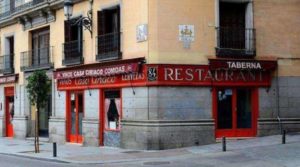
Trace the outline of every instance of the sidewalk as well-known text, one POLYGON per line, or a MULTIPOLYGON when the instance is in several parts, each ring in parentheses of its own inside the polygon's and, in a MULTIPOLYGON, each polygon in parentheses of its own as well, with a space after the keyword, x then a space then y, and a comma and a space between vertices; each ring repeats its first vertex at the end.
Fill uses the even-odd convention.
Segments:
MULTIPOLYGON (((196 155, 209 155, 222 152, 222 148, 221 143, 212 144, 210 145, 189 147, 176 149, 157 151, 129 150, 117 148, 103 147, 85 147, 71 144, 57 145, 57 158, 53 157, 52 147, 52 143, 41 143, 40 148, 41 152, 37 154, 34 153, 34 148, 33 141, 22 140, 6 138, 0 138, 0 154, 4 154, 21 156, 31 158, 72 163, 88 164, 93 163, 105 164, 112 163, 144 161, 166 159, 175 159, 193 156, 196 155)), ((239 140, 233 140, 227 141, 227 152, 232 152, 236 150, 246 150, 250 148, 266 147, 268 146, 281 145, 281 135, 274 135, 276 136, 260 137, 251 139, 239 140)), ((288 134, 286 140, 287 143, 300 143, 300 133, 293 134, 288 134)))

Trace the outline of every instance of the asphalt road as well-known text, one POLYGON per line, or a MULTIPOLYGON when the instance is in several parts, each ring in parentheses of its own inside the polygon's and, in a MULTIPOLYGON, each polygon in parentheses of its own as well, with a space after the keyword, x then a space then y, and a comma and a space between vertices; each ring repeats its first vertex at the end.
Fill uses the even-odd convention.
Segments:
POLYGON ((155 159, 150 159, 141 161, 137 159, 133 161, 129 162, 124 162, 101 164, 75 164, 60 162, 56 162, 49 160, 43 160, 33 159, 10 155, 6 155, 0 154, 0 167, 220 167, 218 166, 227 167, 295 167, 300 167, 300 142, 294 142, 283 145, 279 144, 260 147, 252 147, 244 149, 230 150, 226 152, 200 153, 196 154, 189 154, 180 156, 170 157, 162 157, 155 159))

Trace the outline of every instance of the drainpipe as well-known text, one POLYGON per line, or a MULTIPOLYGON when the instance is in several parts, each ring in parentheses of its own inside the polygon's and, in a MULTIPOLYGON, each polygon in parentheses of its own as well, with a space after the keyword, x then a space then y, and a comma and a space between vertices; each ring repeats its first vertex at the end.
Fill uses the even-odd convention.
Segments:
POLYGON ((276 91, 277 89, 276 96, 276 102, 277 114, 277 118, 279 126, 280 133, 282 133, 282 124, 280 116, 280 111, 279 100, 280 102, 279 97, 280 97, 279 94, 279 66, 277 66, 276 75, 276 91))

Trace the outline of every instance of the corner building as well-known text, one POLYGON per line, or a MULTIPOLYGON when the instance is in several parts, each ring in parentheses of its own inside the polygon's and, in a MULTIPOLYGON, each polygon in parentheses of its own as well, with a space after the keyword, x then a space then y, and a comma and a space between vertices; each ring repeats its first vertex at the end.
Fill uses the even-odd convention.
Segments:
POLYGON ((2 0, 0 15, 1 54, 0 63, 1 72, 0 81, 0 132, 2 136, 26 139, 33 136, 34 120, 40 119, 39 134, 50 142, 69 143, 97 146, 110 146, 135 149, 166 149, 213 143, 218 138, 223 136, 236 138, 253 137, 278 134, 284 129, 291 132, 300 130, 300 115, 297 108, 300 98, 299 37, 299 28, 300 2, 296 0, 120 0, 73 0, 72 13, 65 17, 63 0, 39 0, 13 1, 2 0), (36 107, 29 104, 26 91, 27 78, 34 70, 45 69, 52 83, 52 87, 48 102, 35 119, 36 107))

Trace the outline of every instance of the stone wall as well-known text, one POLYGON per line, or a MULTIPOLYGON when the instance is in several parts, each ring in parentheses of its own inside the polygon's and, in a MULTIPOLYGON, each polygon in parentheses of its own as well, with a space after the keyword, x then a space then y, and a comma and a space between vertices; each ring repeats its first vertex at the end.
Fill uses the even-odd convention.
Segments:
POLYGON ((53 94, 54 98, 53 96, 54 102, 53 100, 54 105, 53 107, 52 116, 49 121, 49 140, 50 142, 65 143, 66 141, 66 92, 64 91, 57 91, 53 94))
POLYGON ((121 135, 121 147, 125 148, 148 149, 166 149, 205 144, 214 142, 214 123, 212 119, 212 110, 211 93, 210 88, 190 87, 152 87, 144 88, 123 88, 122 93, 123 117, 121 135))
POLYGON ((300 131, 300 114, 299 110, 300 98, 300 77, 279 77, 277 81, 276 77, 272 82, 272 86, 268 89, 264 88, 260 88, 259 93, 259 114, 258 131, 258 135, 260 136, 276 134, 279 134, 282 129, 286 129, 289 132, 300 131))
POLYGON ((62 144, 66 142, 66 120, 65 118, 51 117, 50 116, 49 125, 49 142, 56 142, 62 144))

